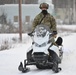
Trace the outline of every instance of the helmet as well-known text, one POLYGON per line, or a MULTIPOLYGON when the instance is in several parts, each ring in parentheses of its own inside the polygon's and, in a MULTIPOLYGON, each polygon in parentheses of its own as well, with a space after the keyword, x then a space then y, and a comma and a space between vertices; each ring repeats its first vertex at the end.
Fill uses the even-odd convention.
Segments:
POLYGON ((49 6, 47 3, 41 3, 39 7, 40 9, 45 8, 47 8, 48 10, 49 6))

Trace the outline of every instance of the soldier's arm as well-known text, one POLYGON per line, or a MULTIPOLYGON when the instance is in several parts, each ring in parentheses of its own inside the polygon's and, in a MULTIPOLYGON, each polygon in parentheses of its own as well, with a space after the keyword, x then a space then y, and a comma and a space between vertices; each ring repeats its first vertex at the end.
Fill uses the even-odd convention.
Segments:
POLYGON ((35 28, 39 23, 39 19, 38 14, 34 19, 32 26, 32 30, 36 29, 35 28))
POLYGON ((57 31, 56 22, 55 18, 52 16, 51 17, 51 30, 53 31, 57 31))

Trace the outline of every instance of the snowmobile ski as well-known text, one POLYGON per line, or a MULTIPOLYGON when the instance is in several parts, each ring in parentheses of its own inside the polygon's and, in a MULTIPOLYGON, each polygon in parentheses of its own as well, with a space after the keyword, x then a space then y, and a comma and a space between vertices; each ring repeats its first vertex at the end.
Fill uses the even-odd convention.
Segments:
POLYGON ((22 71, 22 73, 26 73, 30 71, 30 68, 24 68, 22 71))
POLYGON ((23 67, 23 65, 21 61, 20 64, 18 68, 18 70, 22 72, 23 73, 29 72, 30 70, 30 68, 23 67))

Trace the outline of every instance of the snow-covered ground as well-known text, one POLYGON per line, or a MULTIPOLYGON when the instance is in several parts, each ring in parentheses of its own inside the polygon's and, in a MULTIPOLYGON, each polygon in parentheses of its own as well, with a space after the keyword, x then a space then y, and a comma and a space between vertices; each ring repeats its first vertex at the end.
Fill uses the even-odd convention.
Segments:
MULTIPOLYGON (((26 75, 24 74, 23 74, 19 71, 18 70, 18 66, 20 61, 22 61, 26 58, 26 54, 27 50, 31 44, 30 43, 31 39, 25 34, 23 36, 23 42, 21 43, 17 43, 19 42, 15 43, 14 41, 15 46, 10 49, 6 50, 0 51, 0 75, 26 75)), ((29 66, 31 71, 27 73, 25 74, 27 75, 42 75, 40 74, 47 75, 76 75, 76 59, 75 61, 76 55, 76 33, 73 32, 73 33, 70 34, 70 32, 68 36, 63 35, 65 36, 63 36, 60 34, 58 34, 58 36, 62 36, 63 39, 63 43, 64 49, 63 48, 64 53, 63 60, 62 59, 62 64, 60 64, 60 67, 62 67, 62 71, 60 71, 60 72, 56 74, 51 70, 45 69, 47 70, 39 70, 34 66, 29 66)), ((9 41, 12 36, 16 38, 18 38, 18 34, 0 34, 0 43, 1 45, 1 41, 4 39, 6 40, 7 38, 9 41)), ((67 26, 67 30, 69 27, 72 29, 72 30, 76 28, 76 25, 75 27, 71 26, 71 27, 69 26, 68 28, 67 26)), ((13 45, 11 42, 13 41, 9 42, 9 44, 13 45)))

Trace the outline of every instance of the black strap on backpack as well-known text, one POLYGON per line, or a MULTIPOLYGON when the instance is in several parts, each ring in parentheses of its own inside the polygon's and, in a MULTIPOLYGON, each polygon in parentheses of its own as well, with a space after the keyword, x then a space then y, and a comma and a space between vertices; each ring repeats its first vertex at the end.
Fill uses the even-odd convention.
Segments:
POLYGON ((41 20, 39 24, 41 24, 42 20, 44 19, 46 15, 44 15, 44 16, 41 20))
MULTIPOLYGON (((43 19, 44 19, 46 15, 44 15, 39 23, 40 25, 43 19)), ((30 34, 29 32, 28 35, 32 36, 33 30, 30 34)))

